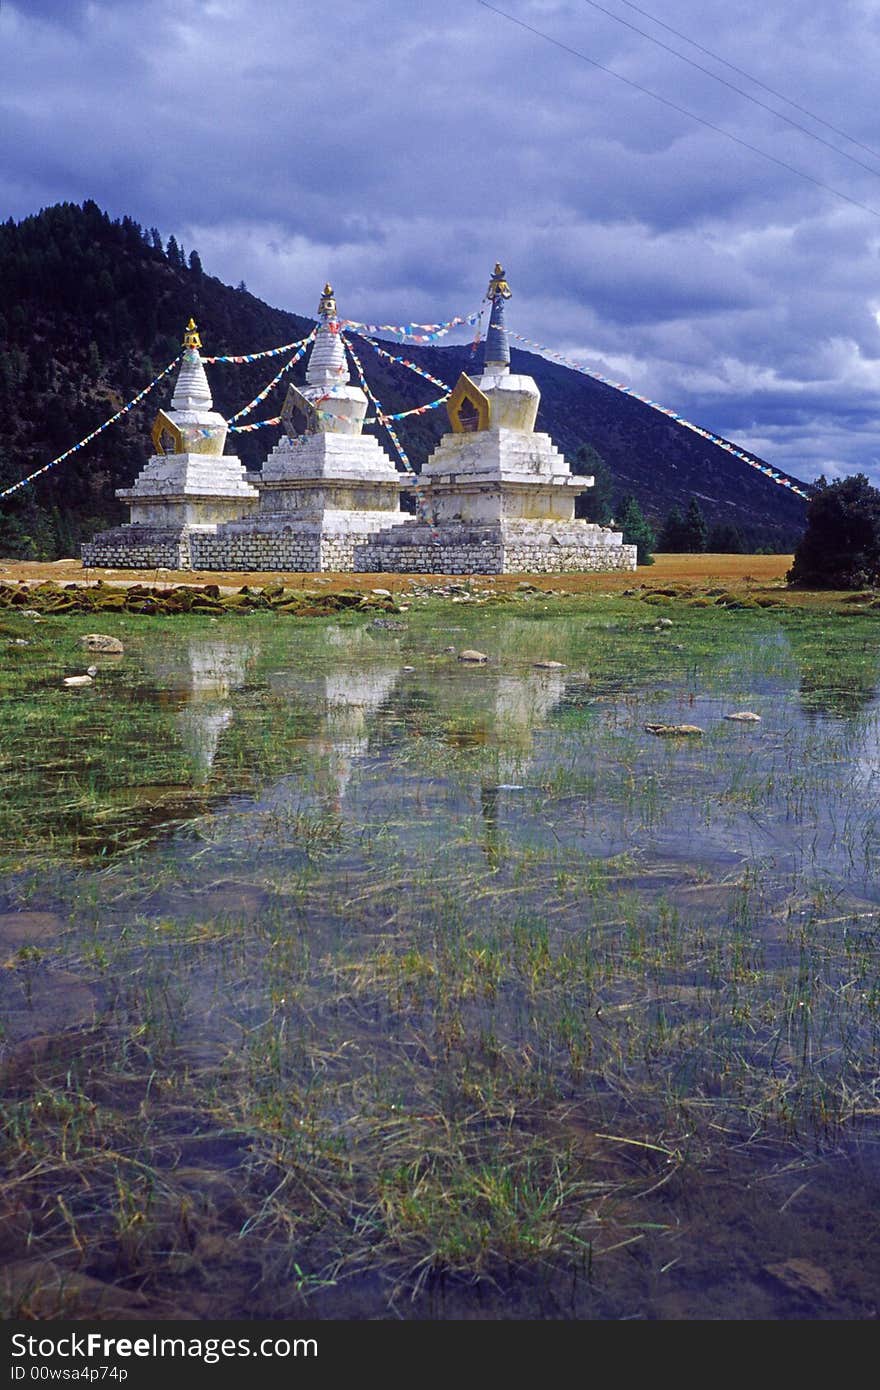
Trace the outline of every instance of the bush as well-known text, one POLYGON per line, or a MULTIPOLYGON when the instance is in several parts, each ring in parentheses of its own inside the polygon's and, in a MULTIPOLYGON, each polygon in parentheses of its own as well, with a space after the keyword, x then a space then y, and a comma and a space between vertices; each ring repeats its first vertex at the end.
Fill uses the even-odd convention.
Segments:
POLYGON ((789 584, 822 588, 859 589, 880 583, 880 493, 862 473, 831 484, 820 478, 808 506, 806 531, 796 550, 793 565, 787 576, 789 584))

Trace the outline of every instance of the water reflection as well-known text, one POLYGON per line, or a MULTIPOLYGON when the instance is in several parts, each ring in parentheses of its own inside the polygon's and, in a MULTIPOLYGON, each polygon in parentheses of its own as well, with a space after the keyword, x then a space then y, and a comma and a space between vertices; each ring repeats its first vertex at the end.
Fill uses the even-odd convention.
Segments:
POLYGON ((194 785, 204 785, 209 779, 222 734, 233 720, 232 694, 246 683, 249 667, 256 658, 258 650, 252 643, 216 639, 194 639, 166 648, 151 648, 144 653, 144 663, 151 675, 161 681, 168 694, 181 705, 174 721, 180 740, 192 763, 194 785))
POLYGON ((323 755, 319 783, 319 798, 330 808, 339 811, 356 762, 366 754, 375 717, 390 698, 399 681, 402 663, 398 660, 377 663, 364 630, 330 627, 326 635, 330 654, 318 675, 296 667, 272 673, 268 680, 270 692, 297 701, 317 713, 319 728, 310 741, 314 750, 323 755))

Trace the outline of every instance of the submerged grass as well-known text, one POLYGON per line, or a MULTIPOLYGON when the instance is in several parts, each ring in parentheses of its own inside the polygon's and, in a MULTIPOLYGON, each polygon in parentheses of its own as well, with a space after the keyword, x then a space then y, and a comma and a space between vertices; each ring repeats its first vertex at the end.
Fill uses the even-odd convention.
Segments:
POLYGON ((196 618, 101 616, 127 652, 83 691, 64 689, 62 676, 85 665, 78 639, 95 618, 7 619, 10 658, 0 674, 4 878, 0 925, 4 1090, 0 1237, 7 1259, 4 1312, 29 1315, 290 1316, 307 1307, 325 1316, 717 1316, 735 1298, 736 1316, 869 1316, 877 1249, 867 1233, 876 1173, 880 1020, 877 758, 880 632, 870 611, 839 624, 829 613, 699 606, 672 598, 661 610, 633 596, 553 600, 538 594, 504 606, 417 602, 398 627, 377 626, 368 613, 288 623, 267 613, 221 627, 196 618), (830 1295, 765 1272, 795 1257, 836 1269, 830 1295), (700 724, 701 740, 652 739, 648 722, 700 724), (488 653, 488 665, 469 669, 454 654, 468 645, 488 653), (723 719, 743 707, 763 716, 750 727, 723 719))

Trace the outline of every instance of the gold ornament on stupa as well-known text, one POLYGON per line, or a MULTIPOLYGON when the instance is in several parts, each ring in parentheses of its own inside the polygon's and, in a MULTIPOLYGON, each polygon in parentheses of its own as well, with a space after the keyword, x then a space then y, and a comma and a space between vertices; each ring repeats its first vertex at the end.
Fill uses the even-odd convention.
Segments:
POLYGON ((500 262, 496 262, 485 297, 489 300, 494 300, 499 297, 509 299, 512 293, 505 277, 505 272, 500 262))
POLYGON ((202 346, 196 323, 191 316, 185 330, 182 345, 185 349, 192 348, 198 350, 202 346))
POLYGON ((334 292, 331 285, 328 281, 325 285, 318 307, 318 313, 319 317, 327 319, 336 319, 338 315, 334 292))

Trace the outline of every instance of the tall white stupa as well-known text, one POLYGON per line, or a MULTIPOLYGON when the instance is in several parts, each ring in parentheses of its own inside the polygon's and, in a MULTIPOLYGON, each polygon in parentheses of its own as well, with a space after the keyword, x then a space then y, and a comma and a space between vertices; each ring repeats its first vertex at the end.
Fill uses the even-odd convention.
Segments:
POLYGON ((351 384, 333 289, 326 283, 318 308, 318 327, 310 353, 304 387, 290 386, 281 412, 285 433, 265 461, 259 483, 259 512, 217 528, 216 534, 193 543, 193 567, 263 569, 315 572, 325 570, 349 571, 355 568, 355 549, 381 528, 393 528, 407 520, 398 503, 405 482, 374 436, 362 433, 368 400, 362 388, 351 384))
POLYGON ((115 495, 130 506, 130 523, 99 534, 81 550, 84 565, 190 568, 192 535, 212 535, 219 523, 255 510, 259 494, 249 481, 239 457, 224 454, 228 426, 226 420, 213 409, 213 400, 200 351, 201 341, 192 317, 184 333, 182 358, 169 410, 159 409, 152 430, 154 453, 131 487, 117 490, 115 495))
POLYGON ((445 434, 421 472, 424 519, 380 536, 359 555, 359 569, 445 573, 569 572, 636 568, 636 547, 623 545, 621 533, 575 518, 575 497, 593 485, 593 478, 573 477, 569 465, 547 434, 534 431, 541 393, 531 376, 510 373, 510 353, 503 308, 512 295, 501 264, 496 263, 485 297, 491 302, 490 324, 484 346, 482 373, 475 379, 463 372, 446 405, 452 432, 445 434))

